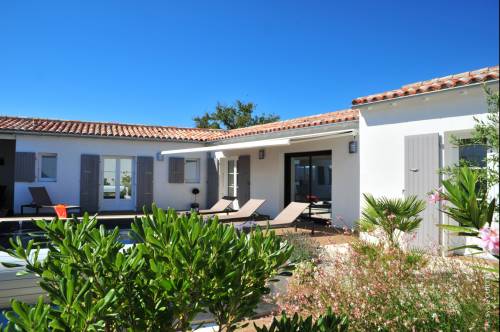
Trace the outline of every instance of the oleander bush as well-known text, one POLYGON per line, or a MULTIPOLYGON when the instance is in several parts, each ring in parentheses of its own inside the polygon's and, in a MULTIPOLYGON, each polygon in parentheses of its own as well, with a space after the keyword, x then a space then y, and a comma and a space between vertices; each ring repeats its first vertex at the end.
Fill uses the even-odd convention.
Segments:
MULTIPOLYGON (((40 275, 40 287, 48 293, 47 304, 41 298, 36 305, 31 306, 12 299, 12 311, 6 313, 8 323, 4 331, 180 331, 190 330, 194 317, 201 312, 207 311, 213 314, 221 331, 233 331, 243 318, 251 316, 262 296, 269 292, 268 283, 274 275, 286 272, 287 264, 293 248, 279 238, 272 232, 256 230, 248 234, 238 232, 231 226, 224 225, 215 220, 205 221, 194 214, 189 217, 179 216, 172 210, 166 212, 153 206, 152 213, 134 221, 130 235, 137 241, 128 247, 118 240, 119 230, 107 231, 103 226, 97 227, 97 218, 86 215, 81 222, 77 220, 42 220, 35 222, 48 241, 47 255, 41 259, 41 245, 33 240, 24 247, 19 238, 11 240, 12 248, 3 250, 23 262, 25 266, 25 272, 40 275)), ((9 267, 20 266, 15 264, 4 264, 9 267)))
POLYGON ((330 306, 335 315, 349 317, 349 330, 358 331, 462 331, 475 330, 498 331, 499 292, 498 283, 492 279, 492 274, 472 268, 472 264, 456 259, 428 256, 418 251, 406 252, 399 249, 364 243, 353 245, 348 255, 337 255, 329 262, 317 266, 309 265, 298 266, 290 282, 288 293, 280 297, 278 301, 283 310, 290 314, 297 312, 302 316, 311 315, 315 317, 330 306))

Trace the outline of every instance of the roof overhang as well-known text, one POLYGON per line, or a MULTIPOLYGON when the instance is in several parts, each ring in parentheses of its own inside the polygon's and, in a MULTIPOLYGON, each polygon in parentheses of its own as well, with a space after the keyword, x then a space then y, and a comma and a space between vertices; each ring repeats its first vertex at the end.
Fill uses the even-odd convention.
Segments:
POLYGON ((349 136, 354 136, 358 134, 358 129, 344 129, 340 130, 327 132, 307 134, 287 137, 269 139, 265 139, 234 143, 223 144, 192 148, 183 149, 165 150, 160 153, 163 155, 171 155, 182 154, 217 151, 238 150, 250 149, 266 147, 288 146, 294 143, 298 143, 319 140, 349 136))
POLYGON ((357 104, 353 104, 352 107, 356 107, 358 109, 363 110, 373 105, 382 104, 398 103, 402 100, 404 100, 422 97, 426 97, 426 96, 438 94, 450 91, 455 91, 469 89, 477 87, 481 87, 487 85, 489 86, 492 85, 494 86, 499 84, 499 79, 490 80, 485 82, 480 82, 464 85, 447 88, 408 95, 391 98, 363 103, 357 104))

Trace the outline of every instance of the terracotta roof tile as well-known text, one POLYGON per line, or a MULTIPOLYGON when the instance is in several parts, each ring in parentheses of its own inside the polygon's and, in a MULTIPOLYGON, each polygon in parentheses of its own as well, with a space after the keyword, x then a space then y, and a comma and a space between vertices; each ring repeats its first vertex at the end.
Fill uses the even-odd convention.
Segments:
POLYGON ((218 137, 216 137, 212 140, 217 140, 233 138, 252 135, 269 133, 300 128, 310 127, 323 125, 340 122, 353 121, 358 120, 359 116, 359 111, 355 109, 349 109, 347 110, 339 111, 303 117, 254 126, 244 128, 234 129, 226 132, 218 137))
POLYGON ((215 141, 223 139, 267 133, 322 125, 331 123, 358 120, 358 110, 346 110, 310 116, 232 130, 203 129, 195 128, 183 128, 175 127, 93 122, 87 122, 71 120, 60 120, 5 116, 0 116, 0 132, 15 132, 66 135, 72 135, 92 137, 104 137, 127 138, 163 140, 196 141, 200 142, 215 141))
POLYGON ((69 120, 63 120, 43 119, 19 117, 0 116, 0 132, 19 132, 49 134, 108 137, 116 137, 146 139, 165 140, 198 141, 203 142, 224 134, 224 130, 173 127, 140 125, 111 123, 88 122, 69 120))
POLYGON ((409 84, 404 86, 399 89, 390 91, 367 96, 354 99, 352 102, 353 105, 358 105, 390 99, 434 91, 476 83, 490 81, 499 79, 499 65, 491 67, 488 67, 477 70, 462 73, 433 79, 426 81, 409 84))

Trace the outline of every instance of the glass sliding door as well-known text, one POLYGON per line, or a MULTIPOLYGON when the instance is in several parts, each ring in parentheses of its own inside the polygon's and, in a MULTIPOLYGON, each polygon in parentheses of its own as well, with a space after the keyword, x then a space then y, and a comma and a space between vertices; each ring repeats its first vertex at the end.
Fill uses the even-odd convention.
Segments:
POLYGON ((116 157, 103 157, 103 163, 102 198, 102 210, 110 211, 127 210, 133 210, 135 206, 133 183, 134 171, 134 164, 132 158, 116 157))
POLYGON ((285 155, 285 201, 286 205, 293 201, 311 203, 307 212, 309 219, 328 220, 331 218, 332 169, 332 162, 331 151, 321 151, 317 152, 294 153, 285 155))

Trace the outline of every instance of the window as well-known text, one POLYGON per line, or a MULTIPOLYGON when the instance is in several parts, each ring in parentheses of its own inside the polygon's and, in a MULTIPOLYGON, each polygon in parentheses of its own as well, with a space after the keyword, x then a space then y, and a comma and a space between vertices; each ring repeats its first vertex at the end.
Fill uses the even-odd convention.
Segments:
POLYGON ((103 181, 103 199, 116 199, 116 158, 104 158, 103 181))
POLYGON ((40 181, 56 181, 57 175, 57 155, 55 154, 41 154, 40 157, 40 172, 39 177, 40 181))
MULTIPOLYGON (((461 141, 462 145, 459 146, 459 159, 461 164, 463 163, 473 169, 480 170, 486 169, 487 165, 487 146, 483 144, 474 144, 468 139, 462 139, 461 141)), ((487 184, 486 177, 480 175, 480 179, 477 184, 476 189, 479 192, 487 189, 487 184)))
POLYGON ((200 159, 186 159, 185 162, 185 176, 184 181, 187 183, 199 183, 200 181, 200 159))
POLYGON ((459 160, 464 162, 471 167, 480 168, 485 168, 486 166, 487 149, 486 145, 478 144, 470 144, 468 140, 462 140, 463 145, 459 146, 459 160))
POLYGON ((236 197, 237 195, 237 181, 238 173, 237 164, 237 160, 231 159, 227 161, 227 173, 228 177, 227 180, 227 195, 230 196, 236 197))

